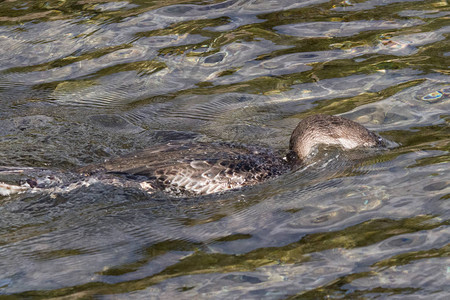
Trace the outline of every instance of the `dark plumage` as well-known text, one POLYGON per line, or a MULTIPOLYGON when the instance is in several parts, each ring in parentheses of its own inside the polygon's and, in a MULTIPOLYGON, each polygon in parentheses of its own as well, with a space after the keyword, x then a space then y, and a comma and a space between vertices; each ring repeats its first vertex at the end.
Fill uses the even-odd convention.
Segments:
POLYGON ((88 166, 80 170, 82 173, 91 174, 102 172, 120 174, 130 179, 141 181, 141 187, 147 191, 160 190, 178 195, 191 195, 210 194, 257 183, 281 174, 289 169, 288 163, 267 149, 261 149, 254 147, 245 147, 221 143, 208 144, 204 143, 176 143, 156 147, 122 157, 111 160, 99 165, 88 166))
POLYGON ((7 195, 24 192, 28 190, 41 191, 65 192, 97 182, 128 187, 137 187, 149 192, 162 191, 172 194, 186 196, 216 193, 258 183, 277 176, 299 165, 307 165, 307 159, 318 145, 335 145, 345 150, 354 148, 385 147, 383 139, 359 124, 341 117, 325 115, 315 115, 306 118, 300 122, 291 135, 287 160, 266 149, 221 143, 177 143, 158 146, 139 152, 110 160, 100 164, 87 166, 79 170, 78 174, 66 173, 55 170, 32 168, 20 168, 8 167, 0 168, 0 174, 25 177, 27 173, 33 173, 31 177, 25 178, 20 186, 0 182, 0 195, 7 195), (81 180, 79 175, 84 175, 81 180))
POLYGON ((290 150, 285 161, 270 150, 253 147, 246 147, 221 143, 208 144, 202 143, 179 143, 160 146, 108 161, 99 165, 87 166, 79 171, 85 174, 104 173, 121 174, 128 178, 139 181, 142 188, 148 191, 160 190, 179 195, 194 195, 209 194, 255 184, 282 174, 294 166, 302 163, 316 146, 322 144, 339 146, 345 149, 351 149, 359 147, 369 147, 384 146, 383 140, 379 136, 357 123, 341 117, 326 115, 315 115, 306 118, 300 122, 293 132, 290 141, 290 150))

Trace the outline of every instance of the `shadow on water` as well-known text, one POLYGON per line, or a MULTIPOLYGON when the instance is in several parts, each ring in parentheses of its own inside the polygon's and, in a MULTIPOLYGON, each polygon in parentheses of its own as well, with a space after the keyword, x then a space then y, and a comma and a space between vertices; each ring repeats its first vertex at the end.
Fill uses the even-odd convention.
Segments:
POLYGON ((420 298, 447 299, 449 271, 449 124, 450 98, 448 70, 448 1, 379 0, 175 1, 16 1, 0 2, 0 181, 13 185, 32 177, 54 176, 70 183, 80 179, 74 170, 150 147, 178 141, 234 143, 267 147, 285 156, 290 134, 300 120, 312 114, 338 114, 358 122, 390 141, 388 150, 343 152, 331 147, 321 149, 308 166, 294 170, 262 184, 209 196, 176 198, 160 192, 150 195, 132 186, 115 186, 100 181, 65 192, 24 193, 0 197, 0 298, 104 298, 225 299, 420 298))

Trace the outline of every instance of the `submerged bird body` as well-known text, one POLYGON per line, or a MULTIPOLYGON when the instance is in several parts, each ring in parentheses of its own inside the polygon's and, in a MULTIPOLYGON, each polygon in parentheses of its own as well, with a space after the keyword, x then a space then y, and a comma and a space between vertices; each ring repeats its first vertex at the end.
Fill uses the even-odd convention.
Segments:
POLYGON ((285 159, 266 149, 221 143, 208 144, 204 143, 177 143, 158 146, 132 154, 110 160, 100 164, 87 166, 77 171, 89 178, 96 177, 111 181, 111 176, 122 179, 112 181, 120 183, 134 181, 140 188, 149 192, 162 191, 177 195, 189 196, 215 193, 255 184, 280 175, 297 166, 303 164, 317 146, 324 144, 338 146, 344 149, 351 149, 365 147, 380 147, 385 145, 380 137, 363 126, 350 120, 338 116, 320 115, 314 115, 301 121, 292 133, 288 155, 285 159))
POLYGON ((106 173, 120 175, 126 178, 139 181, 142 188, 148 191, 160 190, 177 195, 192 195, 209 194, 254 184, 279 175, 290 169, 287 162, 270 150, 222 143, 174 143, 153 148, 122 157, 116 158, 99 165, 93 165, 80 169, 82 173, 89 175, 100 173, 106 173))

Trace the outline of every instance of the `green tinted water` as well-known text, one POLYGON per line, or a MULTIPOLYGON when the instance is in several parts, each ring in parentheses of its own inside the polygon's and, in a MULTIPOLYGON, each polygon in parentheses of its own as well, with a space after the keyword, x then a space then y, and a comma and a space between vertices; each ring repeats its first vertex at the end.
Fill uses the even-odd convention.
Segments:
MULTIPOLYGON (((450 85, 448 65, 449 1, 354 0, 264 1, 15 1, 0 2, 0 166, 44 167, 69 175, 78 167, 174 140, 219 141, 263 145, 285 153, 291 131, 302 118, 318 113, 343 115, 364 125, 396 144, 392 149, 362 158, 356 154, 326 153, 322 163, 240 191, 191 199, 175 199, 162 194, 149 195, 139 190, 98 183, 66 193, 14 195, 0 198, 0 298, 50 298, 54 297, 122 299, 149 298, 241 299, 416 298, 448 299, 449 293, 449 136, 450 85)), ((16 181, 14 176, 1 174, 1 181, 16 181)))

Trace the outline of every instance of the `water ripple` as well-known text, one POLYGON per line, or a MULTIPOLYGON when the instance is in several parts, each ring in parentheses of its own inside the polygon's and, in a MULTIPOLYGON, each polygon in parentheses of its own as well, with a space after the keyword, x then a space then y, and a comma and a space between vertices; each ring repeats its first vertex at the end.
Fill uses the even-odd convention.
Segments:
POLYGON ((150 298, 275 299, 296 298, 447 298, 449 221, 449 138, 448 1, 388 0, 346 1, 306 0, 142 1, 35 1, 3 1, 0 5, 0 160, 0 182, 17 185, 27 179, 53 176, 69 183, 81 181, 77 168, 150 147, 177 141, 227 142, 268 147, 285 156, 291 132, 302 118, 319 113, 341 115, 360 123, 387 139, 388 149, 344 152, 337 148, 322 147, 308 159, 308 164, 261 184, 219 194, 188 198, 173 198, 163 193, 147 194, 132 181, 120 187, 95 178, 66 191, 56 189, 48 193, 26 193, 0 197, 0 294, 18 298, 150 298))

